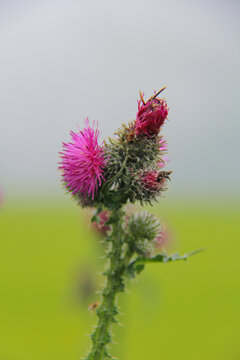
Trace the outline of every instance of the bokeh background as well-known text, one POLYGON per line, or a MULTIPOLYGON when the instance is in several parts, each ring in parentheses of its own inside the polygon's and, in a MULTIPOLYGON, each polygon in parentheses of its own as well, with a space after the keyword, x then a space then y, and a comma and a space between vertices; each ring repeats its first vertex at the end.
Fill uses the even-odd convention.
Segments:
POLYGON ((151 209, 163 219, 171 232, 169 252, 184 252, 203 247, 207 250, 184 263, 148 266, 137 282, 128 283, 128 294, 119 296, 122 327, 115 327, 116 341, 112 351, 122 359, 209 360, 240 359, 239 331, 240 273, 239 257, 240 219, 239 116, 240 10, 239 1, 190 1, 124 0, 120 1, 44 0, 0 0, 0 44, 1 48, 0 87, 0 285, 0 360, 78 359, 87 352, 91 342, 87 336, 96 322, 96 316, 88 312, 88 304, 99 299, 95 292, 103 281, 99 274, 103 269, 101 235, 89 227, 89 214, 81 211, 63 191, 57 169, 58 155, 62 141, 69 140, 69 131, 81 128, 84 118, 98 120, 102 139, 107 138, 125 121, 134 119, 137 109, 138 92, 141 88, 149 98, 153 91, 168 86, 164 93, 170 108, 169 121, 162 130, 168 139, 171 162, 167 167, 174 171, 168 196, 151 209))

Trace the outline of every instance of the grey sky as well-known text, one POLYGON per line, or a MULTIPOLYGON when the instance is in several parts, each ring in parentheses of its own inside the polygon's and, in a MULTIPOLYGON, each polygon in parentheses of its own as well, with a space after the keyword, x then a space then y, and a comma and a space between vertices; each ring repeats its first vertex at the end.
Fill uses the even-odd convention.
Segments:
POLYGON ((237 190, 240 179, 239 152, 239 92, 240 76, 239 5, 237 1, 130 1, 82 1, 72 0, 24 1, 0 0, 1 60, 1 86, 0 161, 0 185, 6 193, 58 193, 60 189, 57 164, 61 141, 69 139, 68 133, 82 125, 85 117, 89 116, 91 120, 98 120, 103 138, 112 134, 122 121, 132 120, 136 115, 138 92, 141 88, 149 97, 153 90, 166 86, 165 96, 170 108, 169 121, 163 131, 168 137, 171 162, 168 167, 174 170, 173 181, 175 191, 199 193, 206 191, 219 193, 237 190))

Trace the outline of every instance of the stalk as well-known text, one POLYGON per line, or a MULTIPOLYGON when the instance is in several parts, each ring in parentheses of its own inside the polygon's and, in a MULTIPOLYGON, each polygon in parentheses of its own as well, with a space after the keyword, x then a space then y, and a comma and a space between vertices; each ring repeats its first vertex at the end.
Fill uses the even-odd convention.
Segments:
POLYGON ((86 360, 98 360, 111 359, 111 356, 107 352, 107 344, 111 342, 110 326, 118 321, 114 317, 119 313, 115 304, 116 294, 124 290, 123 276, 125 268, 125 259, 121 259, 123 239, 124 231, 123 233, 122 222, 123 213, 120 209, 112 212, 110 219, 112 226, 112 232, 109 238, 112 247, 107 255, 110 261, 108 270, 104 274, 107 278, 105 287, 102 292, 102 302, 96 312, 98 317, 98 325, 91 336, 92 340, 92 349, 86 360))

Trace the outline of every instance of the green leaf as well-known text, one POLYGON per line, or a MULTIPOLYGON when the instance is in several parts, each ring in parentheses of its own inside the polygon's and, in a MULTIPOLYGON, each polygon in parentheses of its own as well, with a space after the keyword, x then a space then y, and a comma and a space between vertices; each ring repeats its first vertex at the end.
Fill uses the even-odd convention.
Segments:
POLYGON ((144 264, 138 264, 135 266, 135 270, 136 274, 139 274, 143 269, 144 271, 145 265, 144 264))
POLYGON ((136 277, 136 274, 138 274, 143 270, 144 270, 145 265, 143 264, 136 264, 134 260, 132 263, 130 263, 126 269, 125 273, 128 278, 132 279, 136 277))
POLYGON ((159 262, 164 263, 176 261, 181 260, 187 260, 189 257, 201 252, 205 250, 204 249, 201 249, 185 254, 184 255, 180 255, 177 253, 171 255, 167 255, 166 253, 156 255, 150 258, 147 258, 143 256, 138 257, 127 266, 125 274, 130 278, 130 279, 135 278, 136 274, 138 274, 143 270, 146 263, 150 263, 159 262))
POLYGON ((114 211, 120 209, 122 205, 126 203, 128 198, 127 194, 121 192, 109 190, 105 193, 103 199, 102 197, 102 201, 105 207, 109 209, 114 211))

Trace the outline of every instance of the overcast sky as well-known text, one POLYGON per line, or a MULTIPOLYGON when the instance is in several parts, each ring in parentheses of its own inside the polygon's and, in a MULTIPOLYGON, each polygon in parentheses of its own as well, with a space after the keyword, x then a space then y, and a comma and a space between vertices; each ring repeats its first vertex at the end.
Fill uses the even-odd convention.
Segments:
POLYGON ((168 167, 174 171, 171 188, 178 192, 190 192, 198 194, 204 192, 226 193, 239 191, 240 175, 239 159, 240 109, 239 85, 240 81, 240 7, 238 1, 225 1, 133 0, 109 1, 55 0, 28 1, 22 0, 0 0, 0 42, 1 47, 0 90, 1 113, 0 132, 0 185, 6 193, 61 193, 60 176, 57 170, 58 153, 62 140, 69 141, 69 130, 76 130, 83 125, 83 121, 87 116, 92 120, 98 120, 101 129, 102 139, 111 135, 122 122, 134 119, 136 114, 138 93, 141 88, 150 97, 154 89, 167 86, 164 95, 170 108, 169 121, 162 131, 168 138, 171 162, 168 167))

